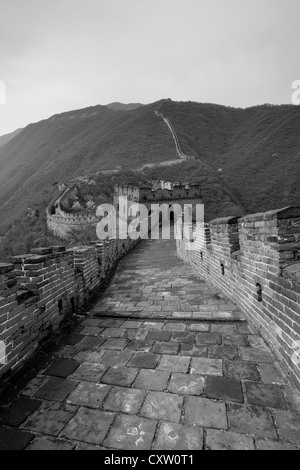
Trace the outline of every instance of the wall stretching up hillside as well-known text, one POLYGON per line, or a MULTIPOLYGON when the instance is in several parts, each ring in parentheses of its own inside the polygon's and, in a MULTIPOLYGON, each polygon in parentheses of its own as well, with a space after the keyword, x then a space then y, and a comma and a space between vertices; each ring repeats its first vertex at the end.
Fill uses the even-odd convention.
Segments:
POLYGON ((155 111, 157 116, 157 117, 162 118, 168 127, 171 133, 175 143, 177 153, 180 158, 186 161, 186 160, 191 159, 195 159, 195 157, 188 156, 184 154, 181 148, 179 140, 175 130, 170 120, 163 115, 163 113, 157 110, 155 111))
POLYGON ((187 251, 191 233, 187 229, 183 240, 177 240, 178 255, 200 275, 212 283, 233 300, 246 316, 250 323, 262 336, 274 351, 292 380, 300 389, 300 207, 291 207, 281 210, 251 215, 239 219, 235 218, 218 219, 211 222, 203 235, 200 227, 192 228, 198 239, 191 243, 194 251, 187 251))

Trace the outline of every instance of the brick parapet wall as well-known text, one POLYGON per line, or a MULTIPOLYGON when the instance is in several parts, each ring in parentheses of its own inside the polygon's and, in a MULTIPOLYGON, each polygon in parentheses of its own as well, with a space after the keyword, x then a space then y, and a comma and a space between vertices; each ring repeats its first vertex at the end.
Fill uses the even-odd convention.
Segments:
POLYGON ((185 228, 183 240, 177 240, 177 253, 183 260, 191 265, 196 272, 217 287, 234 302, 246 316, 250 323, 263 337, 273 350, 293 381, 300 387, 300 207, 290 207, 281 210, 251 215, 239 219, 235 218, 219 219, 212 221, 206 229, 206 235, 203 234, 203 227, 197 226, 194 232, 198 236, 191 244, 185 228), (209 244, 209 234, 211 239, 209 244))
POLYGON ((10 264, 0 264, 0 377, 9 372, 16 370, 38 349, 42 342, 56 332, 64 319, 84 306, 107 282, 108 278, 115 268, 118 259, 134 248, 139 241, 127 240, 110 240, 94 243, 89 246, 73 248, 68 250, 63 247, 42 248, 33 250, 30 254, 13 257, 10 264))

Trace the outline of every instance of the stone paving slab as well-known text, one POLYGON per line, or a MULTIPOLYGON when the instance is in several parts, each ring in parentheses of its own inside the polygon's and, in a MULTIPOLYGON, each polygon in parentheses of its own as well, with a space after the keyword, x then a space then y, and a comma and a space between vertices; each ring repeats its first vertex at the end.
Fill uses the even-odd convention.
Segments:
POLYGON ((156 419, 160 420, 160 419, 178 423, 180 422, 182 412, 183 408, 183 397, 178 395, 168 394, 160 392, 151 392, 147 396, 141 411, 141 415, 148 418, 156 419))
POLYGON ((115 417, 114 414, 97 410, 93 410, 86 408, 80 408, 74 417, 67 425, 61 435, 61 436, 70 440, 81 441, 91 444, 101 445, 115 417))
POLYGON ((104 443, 104 445, 109 448, 121 450, 150 450, 154 437, 157 425, 157 421, 153 420, 126 415, 120 415, 115 422, 110 431, 104 443))
POLYGON ((147 449, 158 450, 253 450, 288 450, 300 448, 300 394, 290 383, 271 351, 225 296, 196 276, 175 256, 174 243, 157 241, 153 244, 145 242, 122 261, 109 287, 98 303, 97 310, 103 316, 88 316, 81 318, 79 324, 47 360, 43 360, 36 374, 25 387, 0 406, 0 449, 37 450, 119 450, 147 449), (116 316, 126 312, 123 318, 116 316), (181 314, 174 318, 173 312, 181 314))
POLYGON ((162 422, 159 428, 157 435, 155 444, 153 448, 156 450, 187 451, 203 450, 203 429, 190 426, 186 426, 169 422, 162 422))
POLYGON ((207 431, 206 444, 206 450, 216 450, 220 451, 229 450, 255 450, 254 440, 253 437, 226 431, 221 431, 210 429, 207 431))

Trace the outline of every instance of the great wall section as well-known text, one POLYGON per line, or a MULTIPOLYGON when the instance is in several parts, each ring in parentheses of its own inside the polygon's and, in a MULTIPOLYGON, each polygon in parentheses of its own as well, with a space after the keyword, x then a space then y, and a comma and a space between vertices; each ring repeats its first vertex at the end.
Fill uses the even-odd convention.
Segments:
MULTIPOLYGON (((56 236, 63 238, 67 238, 69 232, 85 226, 96 227, 98 220, 92 211, 77 212, 75 213, 67 212, 62 208, 62 204, 74 190, 79 181, 75 181, 60 194, 54 198, 46 209, 47 225, 49 230, 56 236)), ((155 113, 158 119, 162 119, 167 126, 174 140, 177 154, 179 158, 176 160, 169 160, 158 163, 148 163, 139 168, 133 171, 140 173, 148 169, 167 167, 180 164, 188 160, 193 160, 195 157, 186 155, 182 152, 176 132, 170 120, 168 119, 157 109, 155 113)), ((121 170, 115 169, 110 170, 102 170, 97 172, 97 175, 105 175, 110 176, 119 174, 121 170)))
MULTIPOLYGON (((179 449, 233 449, 300 450, 300 207, 290 207, 253 215, 215 219, 206 224, 195 221, 184 224, 184 204, 202 204, 201 186, 194 183, 172 183, 159 181, 148 185, 115 185, 114 206, 118 214, 120 197, 126 198, 130 204, 140 203, 146 205, 146 215, 141 224, 142 231, 137 239, 113 237, 93 241, 88 245, 67 248, 63 245, 33 249, 31 253, 12 257, 10 263, 0 263, 0 393, 15 387, 14 380, 36 359, 47 358, 32 375, 33 379, 12 398, 8 400, 0 430, 0 447, 77 449, 179 449), (171 217, 176 203, 182 210, 176 230, 180 238, 149 240, 151 231, 161 226, 161 220, 152 210, 152 204, 164 204, 162 214, 171 217), (67 323, 73 324, 70 336, 56 341, 67 323), (45 346, 54 342, 56 346, 49 356, 44 353, 45 346)), ((48 229, 54 234, 67 239, 69 231, 83 226, 96 228, 100 221, 91 211, 70 214, 63 209, 64 202, 77 187, 75 181, 48 205, 47 212, 48 229)), ((183 155, 173 127, 163 118, 172 133, 181 162, 190 157, 183 155)), ((115 175, 118 170, 104 170, 103 174, 115 175)))
POLYGON ((178 256, 185 262, 202 278, 206 279, 232 300, 245 315, 249 322, 261 335, 276 355, 294 383, 300 388, 300 227, 300 207, 289 207, 284 209, 250 215, 241 218, 235 217, 213 220, 205 230, 205 237, 201 227, 194 226, 195 241, 190 242, 190 233, 186 233, 182 240, 177 242, 178 256), (187 244, 192 245, 192 249, 187 249, 187 244))

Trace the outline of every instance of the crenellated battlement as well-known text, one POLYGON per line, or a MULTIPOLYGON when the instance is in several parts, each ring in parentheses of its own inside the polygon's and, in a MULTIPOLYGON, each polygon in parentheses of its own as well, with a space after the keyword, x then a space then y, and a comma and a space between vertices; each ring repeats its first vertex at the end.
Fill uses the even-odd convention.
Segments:
POLYGON ((177 254, 200 275, 217 287, 233 300, 274 351, 293 381, 300 387, 300 207, 289 207, 283 209, 246 216, 242 218, 232 217, 211 221, 205 229, 205 236, 202 227, 193 226, 193 233, 198 236, 192 243, 192 251, 187 250, 191 235, 186 232, 183 240, 177 240, 177 254))
POLYGON ((138 241, 128 240, 115 240, 97 241, 88 246, 76 247, 69 250, 62 246, 33 249, 31 253, 13 257, 10 264, 0 264, 0 377, 9 371, 13 371, 21 366, 39 347, 42 341, 57 331, 62 321, 68 316, 82 308, 106 283, 118 260, 135 247, 138 241))
POLYGON ((70 231, 85 227, 92 227, 96 230, 96 226, 99 221, 95 214, 88 210, 82 210, 77 213, 66 212, 61 205, 73 194, 78 192, 78 187, 76 183, 63 191, 59 197, 51 201, 46 210, 47 222, 47 226, 50 232, 56 236, 64 239, 68 238, 70 231))

